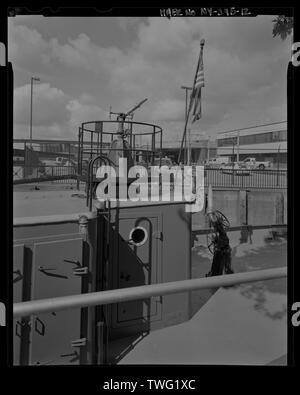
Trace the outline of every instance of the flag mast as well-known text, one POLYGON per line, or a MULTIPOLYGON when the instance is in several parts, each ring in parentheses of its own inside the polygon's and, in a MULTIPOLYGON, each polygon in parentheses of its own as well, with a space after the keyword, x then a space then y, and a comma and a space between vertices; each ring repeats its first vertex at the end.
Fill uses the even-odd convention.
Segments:
POLYGON ((179 153, 177 162, 180 163, 181 155, 186 135, 187 126, 191 109, 192 108, 193 98, 193 97, 195 93, 195 88, 197 77, 197 72, 198 74, 201 59, 203 59, 203 48, 206 40, 202 39, 200 41, 200 52, 196 71, 193 84, 193 88, 192 92, 190 96, 190 99, 188 111, 185 121, 185 125, 183 135, 181 142, 181 145, 179 153))

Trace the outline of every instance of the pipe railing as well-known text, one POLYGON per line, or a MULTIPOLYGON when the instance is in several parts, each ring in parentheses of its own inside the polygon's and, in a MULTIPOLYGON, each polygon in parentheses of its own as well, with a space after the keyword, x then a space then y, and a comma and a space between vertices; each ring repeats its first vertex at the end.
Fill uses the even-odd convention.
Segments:
POLYGON ((196 290, 231 286, 244 283, 282 278, 287 276, 287 267, 282 267, 263 270, 202 278, 163 283, 142 286, 88 293, 88 294, 73 295, 32 301, 28 301, 14 304, 13 309, 13 317, 20 317, 28 316, 33 314, 55 312, 62 310, 115 303, 127 301, 139 300, 156 296, 160 296, 196 290))
MULTIPOLYGON (((288 225, 284 223, 280 224, 276 224, 262 225, 242 225, 232 226, 227 229, 226 230, 227 233, 230 232, 245 230, 251 231, 258 230, 265 230, 272 229, 270 230, 281 229, 286 228, 287 230, 288 225)), ((204 235, 208 233, 211 233, 211 228, 205 228, 193 224, 192 229, 192 231, 191 231, 193 235, 204 235)))
POLYGON ((94 210, 94 212, 86 212, 71 214, 61 214, 46 216, 23 217, 18 217, 14 218, 13 223, 13 227, 16 228, 16 227, 35 226, 46 225, 63 223, 70 222, 78 223, 81 216, 86 216, 88 220, 94 219, 97 214, 94 210))

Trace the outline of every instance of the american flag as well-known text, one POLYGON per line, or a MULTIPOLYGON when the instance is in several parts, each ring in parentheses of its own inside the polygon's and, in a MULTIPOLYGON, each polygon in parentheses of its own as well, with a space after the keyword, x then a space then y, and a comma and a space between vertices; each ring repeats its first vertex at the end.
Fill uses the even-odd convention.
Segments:
POLYGON ((201 89, 205 86, 204 81, 204 77, 203 56, 203 47, 204 43, 205 42, 201 43, 201 49, 199 57, 198 66, 195 79, 194 87, 191 95, 192 115, 192 123, 193 123, 201 118, 202 114, 201 95, 201 89))

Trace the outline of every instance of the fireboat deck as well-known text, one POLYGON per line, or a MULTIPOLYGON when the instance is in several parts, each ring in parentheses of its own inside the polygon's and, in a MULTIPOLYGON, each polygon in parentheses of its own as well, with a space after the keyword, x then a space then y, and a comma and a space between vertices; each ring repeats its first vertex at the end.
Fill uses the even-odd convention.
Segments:
MULTIPOLYGON (((14 203, 13 214, 14 218, 21 217, 31 217, 56 215, 81 214, 89 211, 86 204, 86 195, 84 190, 77 190, 74 185, 71 189, 68 187, 57 189, 56 188, 51 190, 51 186, 43 185, 38 185, 39 190, 36 190, 34 185, 27 185, 26 188, 18 188, 14 192, 14 203)), ((170 204, 170 201, 142 201, 134 202, 127 200, 129 201, 119 201, 117 206, 124 207, 128 207, 143 206, 159 204, 170 204)), ((95 198, 93 201, 93 208, 99 207, 99 203, 95 198)), ((111 207, 116 207, 117 203, 114 201, 111 202, 111 207)))
POLYGON ((271 320, 253 308, 251 300, 245 298, 234 288, 225 289, 221 287, 195 315, 192 319, 184 323, 152 332, 147 336, 129 353, 121 360, 119 364, 205 364, 238 365, 265 365, 279 358, 281 359, 275 364, 286 365, 287 339, 286 326, 282 320, 271 320))
MULTIPOLYGON (((244 296, 241 292, 241 287, 230 288, 217 290, 194 316, 187 322, 151 332, 139 342, 120 360, 120 364, 217 364, 264 365, 277 360, 276 364, 286 365, 287 339, 286 317, 274 319, 255 308, 252 299, 244 296)), ((84 190, 77 191, 75 187, 67 187, 49 186, 45 185, 38 185, 39 190, 34 189, 33 185, 16 188, 14 192, 14 218, 74 214, 78 215, 87 212, 86 202, 84 190)), ((285 303, 285 296, 281 293, 267 291, 264 295, 266 303, 271 311, 285 303)), ((200 265, 194 253, 192 263, 196 277, 203 277, 208 270, 210 257, 200 265)), ((269 258, 272 266, 285 264, 275 251, 269 258)), ((245 245, 237 247, 245 250, 257 248, 255 238, 252 245, 245 245)), ((266 255, 261 260, 257 254, 256 261, 266 262, 266 255)), ((116 340, 116 348, 120 349, 118 343, 126 340, 116 340)), ((234 256, 234 269, 239 268, 234 256)), ((250 263, 246 268, 251 270, 250 263)))

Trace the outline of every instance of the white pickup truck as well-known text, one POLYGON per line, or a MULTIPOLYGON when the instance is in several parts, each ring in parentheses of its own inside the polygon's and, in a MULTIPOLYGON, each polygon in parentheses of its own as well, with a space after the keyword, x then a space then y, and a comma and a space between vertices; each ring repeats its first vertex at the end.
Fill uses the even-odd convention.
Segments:
POLYGON ((231 158, 230 157, 222 156, 214 158, 206 162, 206 165, 210 167, 221 167, 219 166, 223 165, 227 164, 231 162, 231 158))
POLYGON ((242 161, 242 164, 245 164, 248 169, 260 169, 262 170, 266 168, 270 168, 271 166, 271 162, 267 161, 258 161, 254 158, 252 157, 248 157, 242 161))

